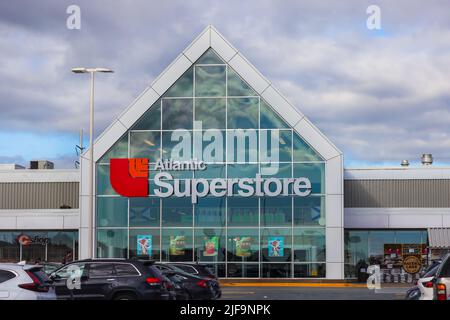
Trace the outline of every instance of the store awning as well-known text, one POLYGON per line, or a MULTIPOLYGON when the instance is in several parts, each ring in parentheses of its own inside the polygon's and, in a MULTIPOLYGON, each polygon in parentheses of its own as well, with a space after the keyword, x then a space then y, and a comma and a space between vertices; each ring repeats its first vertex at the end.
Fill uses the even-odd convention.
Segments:
POLYGON ((450 248, 450 228, 429 228, 428 230, 429 248, 434 249, 446 249, 450 248))

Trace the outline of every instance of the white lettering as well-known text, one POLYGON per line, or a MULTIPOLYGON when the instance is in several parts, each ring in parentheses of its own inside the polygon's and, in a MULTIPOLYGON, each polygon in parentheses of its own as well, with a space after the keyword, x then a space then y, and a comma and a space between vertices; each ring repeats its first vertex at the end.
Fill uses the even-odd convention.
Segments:
POLYGON ((303 197, 307 196, 311 194, 311 183, 309 179, 305 178, 297 178, 294 183, 294 193, 299 196, 303 196, 303 197), (306 190, 301 190, 304 189, 306 190))
POLYGON ((238 195, 239 195, 243 197, 249 197, 254 195, 255 191, 255 190, 252 184, 254 183, 254 179, 244 178, 242 179, 240 179, 238 183, 238 188, 239 186, 240 190, 238 190, 238 195), (245 190, 246 192, 243 191, 245 190))
POLYGON ((172 175, 166 172, 162 172, 155 175, 154 180, 156 186, 167 189, 167 191, 165 192, 160 191, 158 187, 153 190, 155 195, 159 197, 163 197, 163 198, 171 196, 173 193, 173 186, 168 182, 161 181, 161 179, 167 180, 171 180, 173 179, 172 175))

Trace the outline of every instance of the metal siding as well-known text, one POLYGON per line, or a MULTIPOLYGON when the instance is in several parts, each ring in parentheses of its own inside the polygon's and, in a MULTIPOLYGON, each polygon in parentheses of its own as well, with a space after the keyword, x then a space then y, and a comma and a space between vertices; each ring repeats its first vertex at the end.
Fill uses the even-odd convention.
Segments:
POLYGON ((67 205, 73 208, 79 208, 79 182, 13 182, 11 183, 0 183, 0 209, 58 209, 63 205, 67 205))
POLYGON ((429 246, 431 248, 450 248, 450 228, 429 228, 428 230, 429 246))
POLYGON ((356 207, 391 208, 413 207, 416 208, 450 208, 450 179, 409 179, 405 180, 398 179, 394 180, 344 180, 344 206, 348 208, 356 207))

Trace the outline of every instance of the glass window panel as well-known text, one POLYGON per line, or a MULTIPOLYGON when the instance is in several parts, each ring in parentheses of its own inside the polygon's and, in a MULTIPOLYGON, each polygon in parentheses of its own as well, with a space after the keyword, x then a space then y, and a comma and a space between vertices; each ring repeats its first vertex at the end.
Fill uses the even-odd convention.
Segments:
POLYGON ((286 263, 263 263, 262 266, 262 272, 261 277, 264 278, 290 278, 292 277, 291 266, 293 265, 286 263))
POLYGON ((129 198, 130 212, 130 223, 129 221, 131 227, 160 227, 160 198, 129 198))
POLYGON ((260 155, 261 161, 266 162, 291 162, 292 156, 292 134, 291 130, 280 130, 260 130, 260 155))
POLYGON ((345 241, 345 262, 354 266, 361 261, 362 262, 368 262, 368 235, 369 235, 368 231, 345 230, 344 243, 345 241))
POLYGON ((228 96, 257 96, 257 95, 246 82, 242 80, 240 76, 232 69, 229 66, 227 71, 228 75, 228 96))
MULTIPOLYGON (((22 244, 22 255, 21 260, 27 261, 32 264, 36 262, 45 261, 46 259, 46 247, 45 243, 36 242, 32 242, 26 246, 22 244)), ((36 237, 44 239, 48 237, 47 231, 26 231, 25 235, 32 239, 36 237)))
POLYGON ((159 100, 153 104, 141 117, 131 128, 133 130, 160 130, 161 128, 161 100, 159 100))
POLYGON ((128 229, 97 229, 97 258, 127 258, 128 244, 128 229))
POLYGON ((117 195, 117 194, 113 189, 110 183, 109 173, 110 169, 110 165, 97 165, 97 179, 96 177, 97 193, 99 195, 117 195))
POLYGON ((217 164, 208 164, 206 169, 197 171, 194 172, 195 178, 215 179, 216 178, 225 178, 225 165, 217 164))
POLYGON ((397 245, 398 244, 420 244, 425 243, 427 242, 422 242, 421 235, 421 231, 417 230, 412 230, 410 231, 396 231, 396 235, 395 236, 397 245))
POLYGON ((227 231, 227 246, 228 256, 227 261, 245 262, 249 261, 258 262, 259 260, 259 232, 257 228, 229 228, 227 231))
POLYGON ((188 130, 192 129, 193 125, 193 99, 162 99, 162 130, 169 130, 184 129, 188 130))
POLYGON ((292 197, 288 196, 288 197, 282 196, 284 197, 261 197, 261 226, 273 227, 274 226, 292 226, 292 197))
POLYGON ((369 245, 369 265, 375 264, 382 265, 384 258, 384 244, 395 244, 395 231, 369 231, 369 237, 368 241, 369 245))
POLYGON ((259 278, 259 264, 241 263, 228 263, 227 266, 227 277, 232 278, 259 278))
POLYGON ((113 277, 114 275, 114 269, 113 264, 99 263, 89 263, 89 277, 93 279, 96 278, 104 278, 113 277))
POLYGON ((127 133, 121 137, 101 158, 97 163, 104 163, 109 164, 109 160, 112 158, 128 158, 128 133, 127 133))
POLYGON ((228 111, 227 116, 229 129, 258 129, 259 98, 228 98, 228 111))
POLYGON ((209 129, 205 131, 194 131, 193 136, 194 158, 205 162, 210 163, 224 162, 226 152, 225 148, 226 138, 226 132, 222 130, 209 129))
POLYGON ((260 109, 260 129, 265 129, 289 128, 289 127, 279 115, 273 111, 273 109, 263 100, 261 100, 260 109))
POLYGON ((216 54, 214 50, 210 48, 196 61, 196 64, 224 64, 225 62, 216 54))
POLYGON ((162 199, 162 226, 179 227, 193 227, 193 221, 192 206, 191 199, 187 197, 179 198, 173 197, 162 199))
POLYGON ((201 121, 201 127, 197 126, 196 129, 226 129, 226 102, 225 98, 200 98, 195 100, 195 121, 201 121))
POLYGON ((225 262, 225 229, 202 228, 198 228, 194 230, 195 236, 195 260, 205 262, 225 262))
POLYGON ((168 89, 168 90, 164 95, 164 97, 192 97, 193 95, 193 67, 190 67, 175 83, 172 87, 168 89))
POLYGON ((257 130, 250 129, 246 130, 236 130, 227 130, 227 162, 258 162, 258 142, 259 136, 257 130))
POLYGON ((199 198, 198 202, 195 206, 195 211, 194 215, 195 221, 195 226, 223 227, 225 224, 225 205, 226 197, 205 197, 203 198, 199 198))
MULTIPOLYGON (((78 240, 78 232, 70 231, 53 231, 48 233, 49 242, 47 245, 47 256, 46 260, 50 262, 65 263, 71 262, 76 259, 76 247, 78 240)), ((44 268, 44 271, 49 271, 44 268)))
POLYGON ((262 262, 288 262, 292 261, 291 251, 292 245, 292 228, 267 228, 265 229, 261 229, 261 256, 262 262))
POLYGON ((427 244, 428 242, 428 231, 426 230, 422 230, 421 233, 421 243, 423 243, 427 244))
POLYGON ((311 187, 312 193, 316 193, 325 194, 325 163, 295 163, 294 166, 294 178, 305 177, 309 179, 311 183, 311 187))
POLYGON ((192 159, 192 131, 178 130, 176 131, 169 131, 163 132, 162 145, 162 159, 171 159, 175 161, 188 161, 192 159))
POLYGON ((56 273, 59 277, 63 279, 67 279, 69 276, 74 275, 87 276, 87 272, 86 263, 80 262, 81 263, 76 263, 65 266, 58 270, 56 273), (75 266, 79 268, 75 269, 72 269, 71 266, 75 266))
POLYGON ((150 131, 152 132, 136 132, 130 131, 130 158, 148 158, 150 162, 156 162, 160 157, 160 150, 161 146, 160 137, 160 132, 150 131))
POLYGON ((195 97, 210 97, 219 96, 223 97, 226 96, 226 66, 225 65, 221 66, 195 66, 195 97))
POLYGON ((21 260, 20 253, 20 246, 18 244, 16 239, 20 236, 21 232, 8 232, 10 231, 5 232, 1 231, 0 234, 0 261, 5 262, 12 262, 16 263, 21 260))
POLYGON ((258 197, 239 197, 235 196, 233 197, 228 197, 227 201, 228 219, 228 226, 245 227, 249 226, 254 227, 258 227, 259 223, 259 210, 258 197))
POLYGON ((294 157, 294 161, 323 161, 323 160, 319 154, 310 146, 295 132, 294 133, 293 145, 294 151, 293 149, 294 157))
POLYGON ((128 198, 118 197, 97 197, 97 222, 99 227, 127 227, 128 223, 128 198))
POLYGON ((325 226, 326 222, 325 207, 325 196, 312 196, 304 197, 294 196, 294 225, 299 226, 325 226))
POLYGON ((325 278, 326 276, 326 264, 324 263, 319 264, 317 263, 312 263, 310 264, 295 264, 294 267, 294 277, 297 278, 325 278))
POLYGON ((325 232, 325 228, 294 228, 294 262, 326 262, 326 249, 325 232))
POLYGON ((138 252, 137 248, 139 247, 139 252, 140 256, 148 256, 152 259, 158 261, 160 260, 160 229, 130 229, 129 232, 130 236, 129 245, 129 258, 138 257, 138 252))
POLYGON ((356 278, 358 275, 355 265, 351 264, 344 264, 344 277, 347 278, 356 278))
MULTIPOLYGON (((262 177, 271 178, 291 178, 292 176, 292 167, 290 163, 261 163, 261 173, 262 177)), ((291 184, 289 190, 291 190, 292 185, 291 184)))
POLYGON ((231 164, 233 165, 228 165, 228 178, 254 178, 258 172, 258 165, 256 164, 231 164))
POLYGON ((193 261, 193 246, 192 229, 170 229, 162 228, 162 248, 161 253, 162 257, 162 261, 193 261))

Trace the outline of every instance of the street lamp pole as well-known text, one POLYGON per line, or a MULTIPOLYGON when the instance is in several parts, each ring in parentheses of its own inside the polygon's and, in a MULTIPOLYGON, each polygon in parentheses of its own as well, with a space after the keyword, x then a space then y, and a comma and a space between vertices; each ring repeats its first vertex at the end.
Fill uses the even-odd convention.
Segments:
POLYGON ((90 90, 90 113, 89 136, 89 164, 90 162, 88 187, 89 203, 88 209, 89 219, 88 231, 89 257, 94 259, 94 232, 93 228, 94 222, 94 196, 93 198, 94 190, 94 146, 93 142, 94 126, 94 91, 95 73, 99 72, 106 73, 112 73, 113 70, 105 68, 73 68, 71 72, 78 73, 90 73, 91 77, 90 90))

